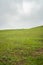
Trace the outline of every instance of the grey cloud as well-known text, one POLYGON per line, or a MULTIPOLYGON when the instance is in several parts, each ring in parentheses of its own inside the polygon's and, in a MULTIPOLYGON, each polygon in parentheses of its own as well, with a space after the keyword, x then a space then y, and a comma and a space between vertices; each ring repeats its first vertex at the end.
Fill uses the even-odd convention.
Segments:
POLYGON ((0 0, 0 29, 3 28, 20 28, 21 27, 22 28, 23 27, 25 28, 28 27, 26 28, 39 25, 43 25, 43 0, 0 0), (40 9, 38 10, 35 8, 33 8, 31 15, 27 14, 28 15, 21 14, 19 13, 17 5, 18 6, 19 4, 19 9, 23 10, 22 9, 22 3, 26 1, 29 2, 36 2, 37 5, 40 5, 40 9), (15 17, 13 19, 15 20, 13 21, 11 17, 13 17, 14 16, 16 16, 20 19, 16 20, 15 17), (12 21, 12 26, 11 23, 9 23, 8 24, 7 19, 9 20, 10 18, 13 22, 12 21), (8 18, 7 14, 10 15, 8 18), (9 26, 9 24, 10 24, 10 25, 9 26))

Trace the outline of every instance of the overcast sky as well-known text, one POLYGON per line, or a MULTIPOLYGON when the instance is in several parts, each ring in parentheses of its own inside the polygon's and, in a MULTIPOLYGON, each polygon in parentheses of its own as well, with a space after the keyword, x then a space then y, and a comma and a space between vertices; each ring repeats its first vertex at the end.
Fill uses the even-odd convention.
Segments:
POLYGON ((28 28, 36 26, 43 25, 43 0, 0 0, 0 29, 4 29, 13 28, 28 28))

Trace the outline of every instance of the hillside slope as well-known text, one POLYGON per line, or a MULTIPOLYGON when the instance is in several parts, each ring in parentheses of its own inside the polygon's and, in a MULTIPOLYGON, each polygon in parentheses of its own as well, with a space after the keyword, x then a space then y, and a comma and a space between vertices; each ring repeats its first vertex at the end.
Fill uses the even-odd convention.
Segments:
POLYGON ((18 29, 20 30, 0 30, 0 65, 43 65, 43 26, 38 26, 40 27, 36 27, 31 29, 20 29, 22 30, 18 29))

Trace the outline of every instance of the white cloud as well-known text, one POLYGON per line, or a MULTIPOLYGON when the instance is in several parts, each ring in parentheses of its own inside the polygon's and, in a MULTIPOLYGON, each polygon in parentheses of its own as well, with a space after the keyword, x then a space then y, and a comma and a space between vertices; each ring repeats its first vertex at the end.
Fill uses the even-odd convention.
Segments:
POLYGON ((31 1, 33 2, 24 1, 23 4, 23 10, 24 14, 28 15, 32 15, 30 14, 35 10, 36 11, 40 9, 40 4, 35 3, 37 2, 31 1))
POLYGON ((23 2, 23 10, 24 14, 27 14, 25 15, 30 14, 31 14, 32 10, 34 4, 31 2, 23 2))

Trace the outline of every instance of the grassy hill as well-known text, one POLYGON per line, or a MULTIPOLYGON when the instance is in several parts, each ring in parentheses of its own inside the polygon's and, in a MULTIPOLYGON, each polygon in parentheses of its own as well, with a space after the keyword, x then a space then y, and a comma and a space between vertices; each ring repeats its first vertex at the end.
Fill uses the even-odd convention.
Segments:
POLYGON ((25 29, 11 30, 0 30, 0 65, 43 65, 43 26, 38 26, 40 27, 36 27, 31 29, 25 29))

